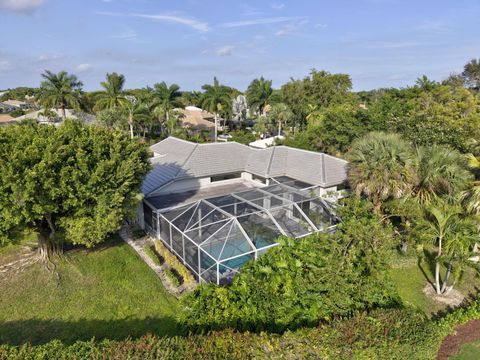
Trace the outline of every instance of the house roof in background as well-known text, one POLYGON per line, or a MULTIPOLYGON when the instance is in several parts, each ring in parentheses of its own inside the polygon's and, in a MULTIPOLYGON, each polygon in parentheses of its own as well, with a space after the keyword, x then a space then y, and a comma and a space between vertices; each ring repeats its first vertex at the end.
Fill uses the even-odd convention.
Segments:
POLYGON ((142 190, 147 196, 159 188, 171 182, 183 179, 205 177, 220 174, 226 174, 241 171, 246 171, 264 177, 288 176, 315 185, 326 187, 341 184, 346 181, 346 161, 326 154, 283 146, 275 146, 265 149, 257 149, 234 142, 196 144, 185 140, 171 137, 151 146, 154 156, 151 160, 154 169, 147 175, 142 186, 142 190))

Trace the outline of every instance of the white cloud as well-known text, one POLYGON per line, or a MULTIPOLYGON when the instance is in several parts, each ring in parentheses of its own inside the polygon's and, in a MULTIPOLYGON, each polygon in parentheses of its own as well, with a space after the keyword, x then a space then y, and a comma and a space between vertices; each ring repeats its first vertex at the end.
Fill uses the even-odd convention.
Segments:
POLYGON ((126 39, 126 40, 130 39, 134 39, 137 38, 137 33, 133 30, 128 30, 126 31, 116 35, 112 35, 111 38, 122 39, 126 39))
POLYGON ((10 61, 6 60, 0 59, 0 72, 6 71, 10 70, 11 66, 11 65, 10 61))
POLYGON ((232 55, 233 51, 235 47, 232 45, 226 45, 216 50, 216 51, 217 56, 225 56, 232 55))
POLYGON ((304 25, 308 22, 306 19, 290 23, 278 30, 275 34, 277 36, 285 36, 296 32, 304 25))
POLYGON ((82 63, 84 64, 80 64, 75 67, 75 71, 80 73, 83 72, 90 71, 88 70, 92 69, 92 65, 87 63, 82 63))
POLYGON ((4 10, 11 11, 19 13, 30 13, 35 10, 43 4, 45 0, 0 0, 0 10, 4 10))
POLYGON ((57 60, 65 57, 65 55, 63 54, 56 53, 52 54, 43 54, 39 56, 38 61, 40 62, 44 62, 57 60))
POLYGON ((257 25, 285 22, 299 19, 297 18, 299 17, 275 17, 273 18, 264 18, 249 20, 240 21, 232 22, 227 22, 220 25, 222 27, 230 28, 257 25))
POLYGON ((314 28, 326 28, 327 26, 327 24, 319 23, 318 23, 314 25, 314 28))
POLYGON ((131 14, 134 16, 154 20, 158 21, 176 23, 188 26, 196 30, 200 31, 205 32, 209 31, 208 23, 197 20, 192 18, 179 16, 175 15, 161 14, 154 15, 142 14, 131 14))
POLYGON ((285 6, 285 4, 281 3, 273 3, 272 5, 271 3, 271 8, 275 10, 280 10, 284 8, 285 6))

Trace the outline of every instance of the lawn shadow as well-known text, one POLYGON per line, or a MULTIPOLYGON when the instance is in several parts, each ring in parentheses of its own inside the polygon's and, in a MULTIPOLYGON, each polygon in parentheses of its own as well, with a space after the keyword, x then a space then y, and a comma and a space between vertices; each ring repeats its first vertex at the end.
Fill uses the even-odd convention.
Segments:
POLYGON ((430 277, 422 264, 426 263, 430 272, 430 274, 434 274, 435 272, 435 255, 431 252, 425 249, 423 251, 424 256, 423 257, 419 256, 417 261, 417 265, 424 277, 427 281, 432 287, 434 286, 434 282, 430 277))
POLYGON ((149 317, 142 319, 127 318, 116 320, 89 320, 81 319, 76 321, 31 319, 27 320, 9 321, 0 323, 0 344, 6 344, 18 346, 27 343, 34 345, 44 344, 52 340, 56 339, 67 345, 72 344, 77 341, 86 341, 94 338, 97 340, 107 339, 114 340, 135 339, 147 334, 152 334, 158 336, 165 336, 169 337, 174 336, 184 335, 183 327, 173 318, 169 317, 158 318, 149 317))

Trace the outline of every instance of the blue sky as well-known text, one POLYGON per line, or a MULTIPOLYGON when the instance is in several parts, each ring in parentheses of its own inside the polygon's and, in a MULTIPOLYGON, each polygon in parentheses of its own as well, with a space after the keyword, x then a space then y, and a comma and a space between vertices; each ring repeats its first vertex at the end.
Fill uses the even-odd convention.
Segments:
POLYGON ((18 86, 38 86, 43 69, 55 71, 64 70, 75 73, 83 82, 86 90, 98 89, 107 72, 118 71, 126 76, 128 88, 150 86, 159 81, 176 82, 185 90, 197 89, 217 76, 222 83, 244 90, 252 79, 264 75, 278 87, 292 77, 301 79, 312 68, 351 74, 355 91, 382 87, 411 85, 422 73, 439 81, 453 72, 459 72, 469 59, 480 56, 480 0, 339 0, 335 1, 313 0, 232 1, 218 0, 0 0, 0 18, 2 41, 0 48, 0 89, 18 86))

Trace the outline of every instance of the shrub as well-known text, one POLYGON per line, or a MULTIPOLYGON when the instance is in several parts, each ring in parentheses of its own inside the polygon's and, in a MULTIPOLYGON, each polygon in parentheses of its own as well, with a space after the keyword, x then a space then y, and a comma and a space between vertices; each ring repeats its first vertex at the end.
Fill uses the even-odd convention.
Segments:
POLYGON ((148 257, 153 261, 155 265, 160 266, 162 265, 163 261, 162 261, 163 259, 159 257, 155 251, 154 251, 150 245, 146 244, 143 247, 144 250, 148 257))
POLYGON ((164 273, 172 285, 176 287, 180 286, 181 282, 179 275, 175 271, 170 268, 167 268, 163 270, 164 273))
POLYGON ((132 232, 132 238, 135 240, 143 238, 145 235, 145 231, 142 229, 134 229, 132 232))
POLYGON ((156 252, 160 255, 171 268, 176 270, 186 284, 192 284, 196 282, 192 274, 178 259, 175 255, 171 253, 169 249, 165 247, 165 245, 159 240, 154 240, 154 244, 156 252))

